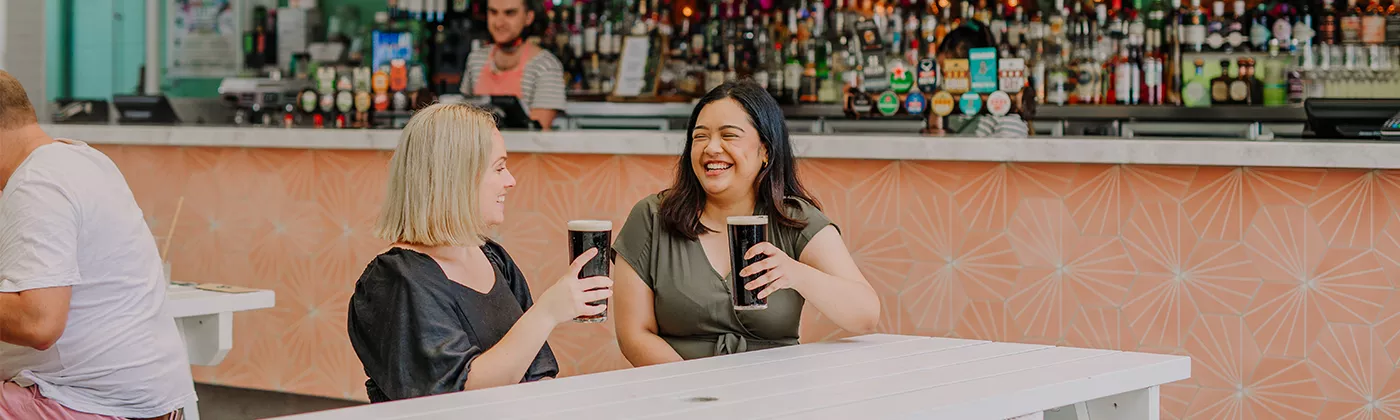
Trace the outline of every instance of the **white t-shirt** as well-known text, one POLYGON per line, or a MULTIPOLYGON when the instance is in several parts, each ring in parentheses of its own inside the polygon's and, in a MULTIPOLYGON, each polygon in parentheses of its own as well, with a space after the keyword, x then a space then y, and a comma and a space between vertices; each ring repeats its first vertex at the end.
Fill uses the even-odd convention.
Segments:
POLYGON ((0 342, 0 381, 11 380, 25 386, 37 385, 42 395, 76 411, 122 417, 157 417, 196 401, 187 354, 173 319, 163 308, 167 284, 155 241, 120 171, 107 156, 83 143, 66 140, 39 147, 21 164, 0 193, 0 292, 16 292, 39 288, 71 286, 72 295, 66 327, 56 344, 46 351, 0 342))

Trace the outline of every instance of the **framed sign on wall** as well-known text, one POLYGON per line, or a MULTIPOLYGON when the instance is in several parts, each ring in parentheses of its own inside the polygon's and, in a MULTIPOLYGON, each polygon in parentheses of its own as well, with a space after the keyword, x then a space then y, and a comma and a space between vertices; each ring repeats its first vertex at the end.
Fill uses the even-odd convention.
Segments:
POLYGON ((243 49, 241 43, 242 34, 240 14, 242 9, 241 0, 168 0, 166 12, 168 33, 166 44, 166 70, 170 77, 206 77, 213 78, 235 76, 243 65, 243 49))

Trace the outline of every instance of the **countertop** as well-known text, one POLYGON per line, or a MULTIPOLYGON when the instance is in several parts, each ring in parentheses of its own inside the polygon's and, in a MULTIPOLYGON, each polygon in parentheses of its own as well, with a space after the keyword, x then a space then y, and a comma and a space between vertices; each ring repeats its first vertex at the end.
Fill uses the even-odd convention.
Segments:
MULTIPOLYGON (((1005 138, 943 137, 891 134, 855 134, 811 135, 792 135, 798 157, 886 160, 914 160, 1134 164, 1277 167, 1400 169, 1400 145, 1381 142, 1298 140, 1253 141, 1230 139, 1137 139, 1094 137, 1051 137, 1005 138)), ((165 146, 392 150, 400 139, 398 130, 349 130, 234 127, 183 127, 82 125, 44 125, 44 129, 53 136, 100 144, 165 146)), ((684 132, 624 131, 504 132, 508 151, 522 153, 654 155, 678 155, 685 144, 684 132)))

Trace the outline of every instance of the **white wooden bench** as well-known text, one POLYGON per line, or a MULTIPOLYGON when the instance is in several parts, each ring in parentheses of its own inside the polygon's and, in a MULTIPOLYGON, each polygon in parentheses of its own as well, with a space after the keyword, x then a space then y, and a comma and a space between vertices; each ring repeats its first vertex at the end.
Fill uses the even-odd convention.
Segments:
POLYGON ((285 417, 289 420, 445 419, 450 418, 630 419, 651 418, 708 420, 721 419, 879 419, 894 418, 996 420, 1025 416, 1032 418, 1094 420, 1159 418, 1159 386, 1190 377, 1189 357, 957 339, 875 334, 846 339, 545 381, 285 417))
MULTIPOLYGON (((233 312, 270 308, 275 304, 275 292, 268 290, 234 294, 201 290, 191 286, 179 285, 170 285, 167 289, 165 309, 175 320, 181 335, 185 342, 190 363, 194 365, 213 366, 221 362, 233 345, 233 312)), ((186 419, 199 420, 198 409, 196 405, 185 409, 186 419)))

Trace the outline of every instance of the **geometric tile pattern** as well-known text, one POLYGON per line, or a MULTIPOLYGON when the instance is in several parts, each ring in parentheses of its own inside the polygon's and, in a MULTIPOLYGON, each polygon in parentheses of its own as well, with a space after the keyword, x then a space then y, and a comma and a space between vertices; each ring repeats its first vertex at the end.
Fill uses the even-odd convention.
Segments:
MULTIPOLYGON (((853 255, 884 304, 878 329, 887 332, 1180 354, 1193 357, 1193 378, 1162 388, 1164 419, 1346 418, 1371 419, 1400 417, 1400 294, 1400 171, 811 159, 800 162, 801 176, 842 230, 853 255)), ((99 146, 121 167, 154 233, 165 234, 180 196, 186 204, 170 250, 174 278, 276 289, 276 308, 238 314, 234 348, 220 366, 196 368, 199 381, 364 401, 363 374, 344 334, 346 301, 365 262, 385 247, 368 233, 382 196, 388 152, 126 146, 99 146)), ((633 203, 669 184, 674 157, 514 154, 510 166, 519 183, 508 201, 508 217, 499 235, 539 294, 566 269, 565 221, 577 218, 607 219, 620 226, 633 203)), ((626 368, 609 324, 565 324, 550 338, 564 375, 626 368)), ((810 308, 804 315, 801 340, 808 342, 849 335, 810 308)))

